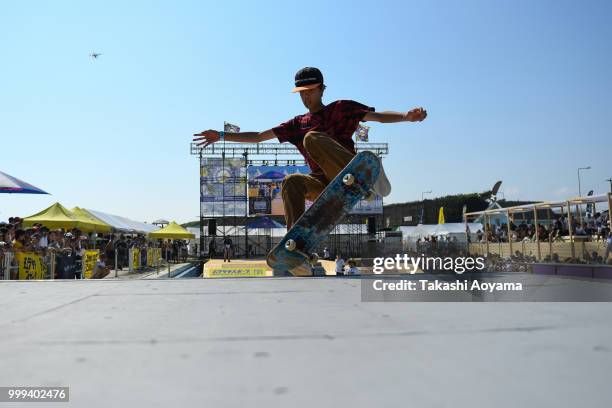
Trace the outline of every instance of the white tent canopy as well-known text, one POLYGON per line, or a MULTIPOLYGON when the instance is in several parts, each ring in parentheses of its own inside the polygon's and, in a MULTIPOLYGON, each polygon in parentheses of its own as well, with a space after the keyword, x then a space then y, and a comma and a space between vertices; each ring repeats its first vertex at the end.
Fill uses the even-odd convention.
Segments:
POLYGON ((142 233, 144 234, 158 230, 160 228, 154 225, 136 221, 123 217, 89 209, 85 209, 90 213, 99 219, 108 224, 116 230, 119 231, 129 233, 142 233))
MULTIPOLYGON (((400 226, 399 229, 402 233, 404 241, 415 241, 418 239, 422 239, 428 236, 437 236, 456 235, 459 241, 466 241, 460 237, 465 235, 465 223, 446 223, 444 224, 420 224, 416 226, 400 226)), ((478 230, 483 231, 483 225, 479 223, 467 223, 473 238, 478 230)))

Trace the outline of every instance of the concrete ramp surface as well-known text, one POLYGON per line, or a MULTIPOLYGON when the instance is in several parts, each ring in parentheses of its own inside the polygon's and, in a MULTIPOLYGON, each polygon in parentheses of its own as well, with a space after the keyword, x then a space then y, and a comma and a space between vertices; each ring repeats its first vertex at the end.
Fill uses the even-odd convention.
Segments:
MULTIPOLYGON (((439 407, 612 407, 612 393, 609 385, 612 368, 612 304, 601 303, 361 303, 359 278, 334 278, 200 279, 171 280, 6 282, 0 283, 0 386, 70 386, 70 402, 44 405, 86 407, 439 407)), ((13 403, 13 407, 42 406, 37 403, 13 403)))

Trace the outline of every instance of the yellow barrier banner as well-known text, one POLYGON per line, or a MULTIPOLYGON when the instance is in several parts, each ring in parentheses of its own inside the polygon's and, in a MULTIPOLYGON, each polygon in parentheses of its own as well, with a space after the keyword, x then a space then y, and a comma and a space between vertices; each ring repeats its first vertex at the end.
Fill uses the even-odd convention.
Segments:
POLYGON ((140 249, 136 248, 134 248, 132 249, 133 253, 133 262, 132 267, 133 265, 133 270, 136 271, 140 266, 140 249))
POLYGON ((204 269, 203 278, 217 278, 240 277, 264 277, 273 276, 273 272, 264 266, 235 266, 231 265, 223 266, 209 266, 204 265, 204 269))
POLYGON ((96 265, 99 259, 99 250, 85 250, 83 256, 82 260, 83 270, 83 277, 86 279, 91 279, 96 265))
POLYGON ((47 271, 47 267, 44 263, 42 257, 35 253, 31 252, 17 252, 15 255, 18 263, 19 273, 19 280, 46 279, 47 271))
POLYGON ((154 249, 152 248, 148 248, 147 251, 147 266, 149 267, 154 266, 154 249))

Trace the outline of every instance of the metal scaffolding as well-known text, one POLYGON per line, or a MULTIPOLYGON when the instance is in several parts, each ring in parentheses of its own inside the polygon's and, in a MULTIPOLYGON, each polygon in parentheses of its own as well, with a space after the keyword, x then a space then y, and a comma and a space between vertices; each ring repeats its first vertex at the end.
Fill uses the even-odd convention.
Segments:
MULTIPOLYGON (((294 145, 287 143, 236 143, 226 142, 209 145, 205 148, 201 148, 195 143, 190 143, 190 154, 199 157, 201 166, 203 158, 244 158, 247 167, 253 165, 288 166, 298 166, 306 164, 300 152, 294 145), (284 156, 280 160, 278 156, 284 156)), ((365 236, 362 229, 364 221, 364 215, 355 215, 351 214, 343 220, 347 226, 341 232, 339 228, 334 230, 325 244, 337 251, 352 256, 361 253, 363 249, 365 236)), ((200 213, 200 255, 204 253, 208 243, 217 237, 204 234, 204 225, 207 219, 215 219, 215 225, 222 228, 223 235, 233 235, 236 246, 243 252, 248 252, 249 241, 247 229, 243 229, 240 234, 241 227, 235 214, 221 217, 205 214, 201 206, 200 213)), ((356 152, 371 151, 381 157, 388 155, 388 143, 355 143, 356 152)), ((244 216, 248 218, 248 205, 244 216)))
MULTIPOLYGON (((223 152, 229 157, 244 155, 246 152, 249 156, 256 155, 270 155, 274 156, 281 155, 288 155, 301 156, 300 152, 294 145, 287 143, 237 143, 231 142, 212 144, 203 149, 192 142, 190 145, 190 154, 193 155, 207 157, 220 157, 223 152)), ((364 151, 372 151, 380 157, 388 154, 388 143, 356 143, 355 148, 357 152, 364 151)))

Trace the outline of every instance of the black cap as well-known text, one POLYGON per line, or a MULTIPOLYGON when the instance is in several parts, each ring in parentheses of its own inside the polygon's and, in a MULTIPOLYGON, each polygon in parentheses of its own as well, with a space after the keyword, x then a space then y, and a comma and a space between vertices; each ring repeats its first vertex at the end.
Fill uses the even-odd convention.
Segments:
POLYGON ((295 87, 292 92, 298 92, 302 90, 311 89, 316 85, 325 83, 321 72, 318 68, 310 67, 305 67, 297 72, 295 76, 295 87))

